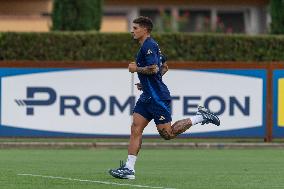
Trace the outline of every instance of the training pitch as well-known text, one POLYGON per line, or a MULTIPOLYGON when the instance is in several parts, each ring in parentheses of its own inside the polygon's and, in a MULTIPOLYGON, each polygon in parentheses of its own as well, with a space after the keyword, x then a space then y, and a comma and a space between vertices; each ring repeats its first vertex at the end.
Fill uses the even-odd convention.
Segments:
POLYGON ((115 168, 119 166, 119 160, 125 160, 127 154, 127 150, 107 149, 81 150, 13 150, 0 150, 0 186, 4 189, 70 189, 74 188, 87 189, 96 188, 105 189, 109 188, 113 189, 134 188, 145 188, 162 189, 166 188, 187 189, 253 189, 284 188, 284 168, 283 164, 284 160, 284 151, 276 149, 240 150, 191 150, 183 149, 175 150, 171 149, 165 150, 150 150, 142 149, 136 165, 136 180, 121 180, 112 178, 107 172, 109 168, 115 168))

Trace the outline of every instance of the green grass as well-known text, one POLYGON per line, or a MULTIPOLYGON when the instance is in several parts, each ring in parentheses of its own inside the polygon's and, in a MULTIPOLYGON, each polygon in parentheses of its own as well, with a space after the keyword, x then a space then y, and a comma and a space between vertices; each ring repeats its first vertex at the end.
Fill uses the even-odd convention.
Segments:
POLYGON ((141 185, 166 187, 184 189, 184 188, 201 189, 253 189, 284 188, 284 168, 283 164, 284 158, 284 151, 275 149, 247 150, 150 150, 142 149, 136 164, 136 180, 120 180, 110 177, 107 173, 107 169, 117 167, 120 159, 124 160, 126 157, 126 150, 112 150, 108 149, 92 150, 13 150, 0 150, 0 186, 4 189, 85 189, 98 188, 102 189, 113 188, 121 189, 126 188, 136 188, 138 187, 110 185, 96 183, 36 177, 24 176, 16 175, 20 173, 26 173, 38 175, 47 175, 52 176, 67 177, 76 179, 123 183, 134 185, 141 185))
MULTIPOLYGON (((6 138, 0 137, 0 142, 127 142, 129 141, 129 137, 116 138, 37 138, 39 137, 31 138, 18 138, 8 137, 6 138)), ((262 138, 199 138, 183 137, 179 137, 173 140, 167 141, 165 142, 169 143, 188 142, 220 142, 224 143, 231 142, 255 142, 257 143, 262 142, 265 140, 262 138)), ((142 142, 153 142, 162 143, 166 141, 164 140, 159 137, 154 138, 150 138, 144 137, 142 142)), ((284 142, 284 138, 276 138, 272 140, 274 141, 272 142, 280 142, 280 143, 284 142)))

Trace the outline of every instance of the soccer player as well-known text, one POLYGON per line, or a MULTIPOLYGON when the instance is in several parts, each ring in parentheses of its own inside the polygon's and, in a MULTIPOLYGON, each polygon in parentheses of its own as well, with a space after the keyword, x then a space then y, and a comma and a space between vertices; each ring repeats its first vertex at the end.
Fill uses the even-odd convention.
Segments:
POLYGON ((147 17, 140 16, 133 21, 132 34, 134 39, 138 41, 141 46, 137 54, 135 64, 131 63, 129 64, 128 68, 131 73, 137 72, 140 81, 137 85, 138 90, 142 90, 143 92, 137 102, 133 111, 133 122, 131 126, 131 132, 128 149, 128 157, 125 165, 122 162, 120 168, 109 170, 109 174, 116 178, 125 179, 135 179, 135 170, 134 168, 138 153, 141 147, 142 141, 142 134, 144 129, 153 118, 157 128, 157 129, 161 137, 167 140, 173 139, 178 135, 184 132, 192 126, 199 123, 205 124, 210 123, 220 126, 220 121, 218 117, 205 108, 200 106, 197 111, 196 115, 192 117, 177 121, 172 126, 171 123, 172 120, 170 106, 171 98, 169 90, 162 80, 162 76, 169 70, 166 62, 166 58, 162 55, 158 45, 150 35, 153 25, 151 20, 147 17))

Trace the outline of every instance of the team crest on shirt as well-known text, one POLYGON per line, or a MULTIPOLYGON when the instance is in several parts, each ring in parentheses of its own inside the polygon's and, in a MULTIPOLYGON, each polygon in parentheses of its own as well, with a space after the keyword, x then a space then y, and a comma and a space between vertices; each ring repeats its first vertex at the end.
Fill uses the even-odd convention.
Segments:
POLYGON ((147 55, 152 54, 152 51, 149 49, 148 48, 147 55))

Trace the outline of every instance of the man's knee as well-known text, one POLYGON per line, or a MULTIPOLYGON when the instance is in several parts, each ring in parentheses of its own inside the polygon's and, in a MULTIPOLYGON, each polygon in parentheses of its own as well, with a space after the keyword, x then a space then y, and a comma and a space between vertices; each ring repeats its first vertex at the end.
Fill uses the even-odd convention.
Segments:
POLYGON ((142 135, 143 131, 143 130, 138 124, 134 123, 132 123, 131 130, 131 134, 137 136, 138 135, 142 135))
POLYGON ((174 138, 175 138, 175 137, 172 132, 167 130, 164 128, 163 129, 159 129, 158 131, 161 137, 165 139, 166 140, 170 140, 174 138))

